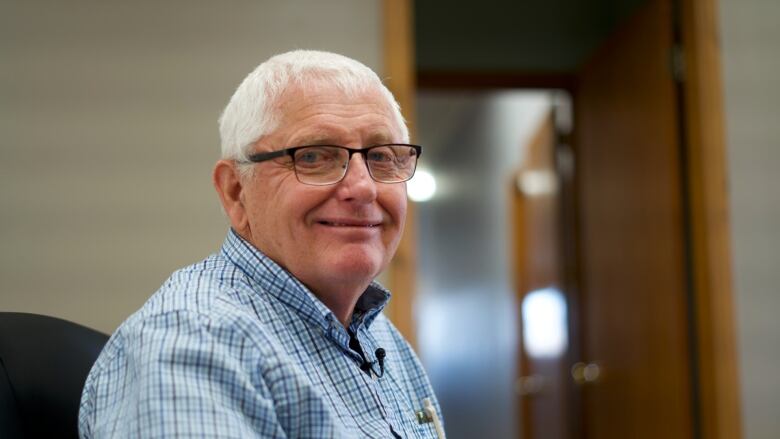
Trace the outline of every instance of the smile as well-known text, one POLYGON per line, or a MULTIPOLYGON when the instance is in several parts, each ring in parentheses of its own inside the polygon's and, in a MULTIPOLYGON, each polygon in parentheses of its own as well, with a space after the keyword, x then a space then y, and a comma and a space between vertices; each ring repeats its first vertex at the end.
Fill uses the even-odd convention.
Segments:
POLYGON ((345 222, 327 221, 321 220, 323 221, 317 221, 317 223, 323 225, 333 227, 353 227, 372 228, 379 227, 379 223, 350 222, 345 222))

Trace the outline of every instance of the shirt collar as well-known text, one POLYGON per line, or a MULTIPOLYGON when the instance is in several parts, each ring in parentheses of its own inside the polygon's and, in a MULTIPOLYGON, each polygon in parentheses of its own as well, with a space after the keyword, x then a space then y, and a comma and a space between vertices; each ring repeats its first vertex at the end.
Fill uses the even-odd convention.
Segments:
MULTIPOLYGON (((250 278, 261 286, 262 290, 270 294, 279 301, 292 309, 302 317, 326 330, 340 323, 332 311, 328 308, 299 280, 239 235, 231 228, 223 244, 221 251, 222 255, 250 278)), ((362 326, 368 328, 390 299, 391 293, 377 282, 372 282, 359 298, 350 322, 350 329, 356 331, 362 326)))

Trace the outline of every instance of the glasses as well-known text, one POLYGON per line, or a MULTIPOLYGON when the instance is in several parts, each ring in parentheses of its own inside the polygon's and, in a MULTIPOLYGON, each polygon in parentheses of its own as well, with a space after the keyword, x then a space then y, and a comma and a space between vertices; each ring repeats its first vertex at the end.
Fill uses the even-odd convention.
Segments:
POLYGON ((423 149, 420 145, 403 144, 382 144, 359 149, 333 145, 311 145, 288 148, 276 151, 252 154, 248 158, 249 162, 258 163, 287 155, 292 158, 296 177, 300 183, 311 185, 329 185, 338 183, 344 178, 353 154, 357 153, 362 155, 372 179, 377 182, 384 183, 399 183, 407 181, 413 177, 418 159, 423 149))

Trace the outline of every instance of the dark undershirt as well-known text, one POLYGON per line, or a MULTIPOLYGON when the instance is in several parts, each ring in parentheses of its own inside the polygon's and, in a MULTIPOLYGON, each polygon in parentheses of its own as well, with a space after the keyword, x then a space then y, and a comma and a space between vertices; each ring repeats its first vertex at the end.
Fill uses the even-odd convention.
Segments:
POLYGON ((358 340, 356 335, 350 330, 348 330, 349 337, 349 347, 360 355, 362 361, 359 366, 361 370, 365 373, 370 376, 371 374, 371 367, 372 363, 367 360, 364 352, 358 340))

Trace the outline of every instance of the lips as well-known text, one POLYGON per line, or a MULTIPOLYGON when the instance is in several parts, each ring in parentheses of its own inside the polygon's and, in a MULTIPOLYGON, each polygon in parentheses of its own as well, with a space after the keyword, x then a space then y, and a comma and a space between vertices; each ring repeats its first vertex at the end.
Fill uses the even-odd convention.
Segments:
POLYGON ((381 226, 381 221, 350 220, 348 219, 334 219, 332 220, 318 220, 317 223, 323 225, 331 227, 359 228, 373 228, 381 226))

